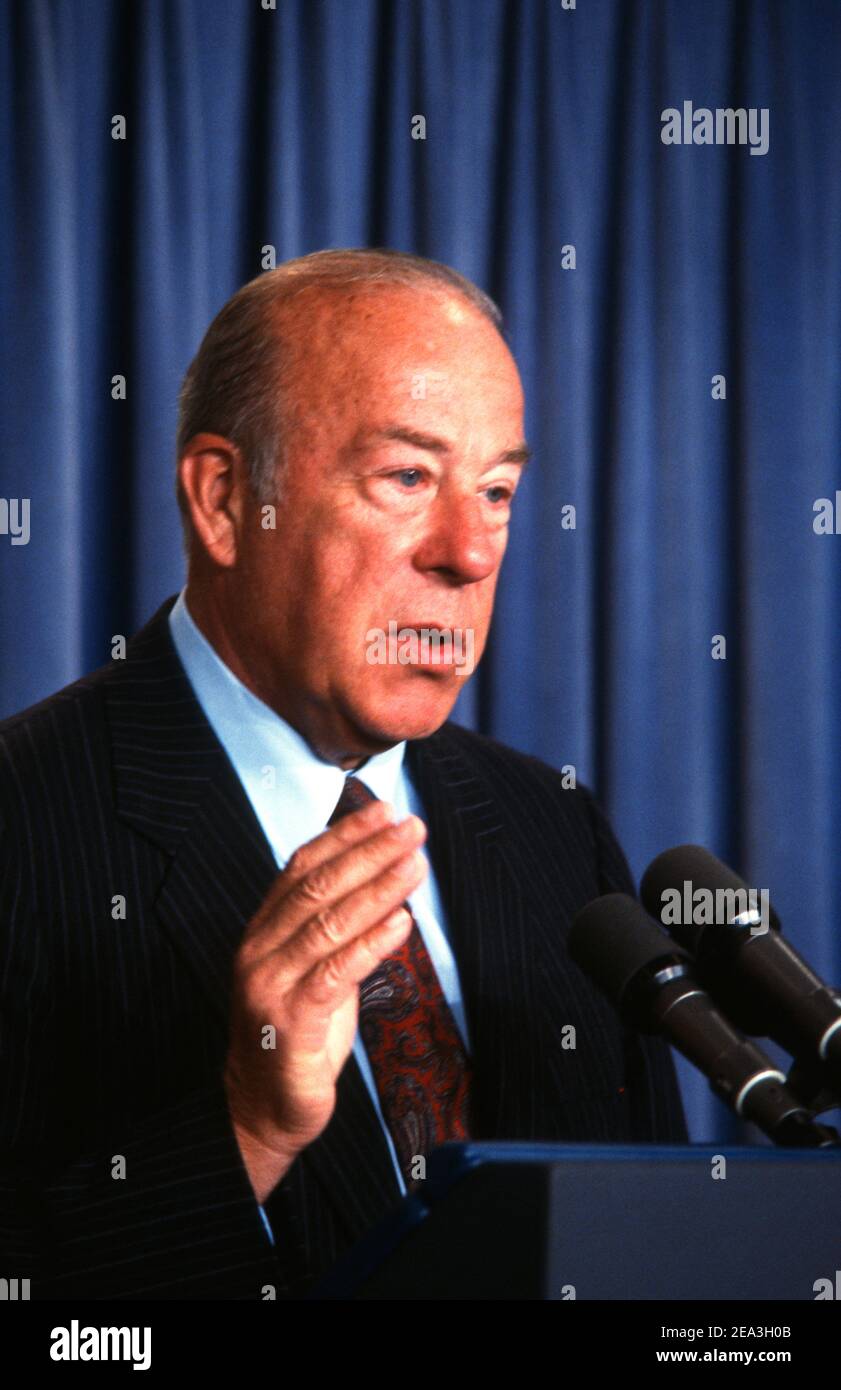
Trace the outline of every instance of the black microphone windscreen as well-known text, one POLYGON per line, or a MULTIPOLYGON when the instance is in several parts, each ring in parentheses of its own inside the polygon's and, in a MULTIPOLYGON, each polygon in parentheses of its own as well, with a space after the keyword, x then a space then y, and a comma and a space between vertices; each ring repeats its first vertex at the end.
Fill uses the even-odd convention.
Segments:
MULTIPOLYGON (((699 889, 711 894, 716 902, 746 902, 750 889, 742 878, 704 847, 686 843, 663 852, 652 861, 642 878, 640 895, 647 910, 658 922, 663 922, 665 906, 676 894, 690 898, 699 889)), ((697 954, 708 921, 702 920, 697 924, 683 916, 680 941, 697 954)), ((773 909, 768 905, 768 923, 773 930, 780 930, 780 923, 773 909)))
POLYGON ((681 951, 652 919, 637 900, 626 894, 609 894, 596 899, 576 914, 569 934, 568 945, 573 960, 592 978, 597 981, 608 996, 617 1004, 621 1003, 630 984, 640 971, 660 960, 685 959, 681 951))

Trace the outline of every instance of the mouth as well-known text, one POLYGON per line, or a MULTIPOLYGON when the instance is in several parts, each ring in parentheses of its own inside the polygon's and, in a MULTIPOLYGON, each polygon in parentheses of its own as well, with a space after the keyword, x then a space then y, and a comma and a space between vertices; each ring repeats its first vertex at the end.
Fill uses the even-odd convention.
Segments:
POLYGON ((438 621, 399 623, 391 618, 385 629, 378 627, 369 628, 365 635, 366 648, 365 657, 370 664, 409 667, 419 674, 454 674, 462 677, 471 674, 474 668, 475 634, 472 628, 450 627, 438 621))
POLYGON ((467 651, 472 652, 472 642, 468 643, 466 630, 433 620, 427 620, 396 625, 397 640, 409 646, 412 651, 411 665, 424 667, 443 668, 461 667, 465 665, 467 651))

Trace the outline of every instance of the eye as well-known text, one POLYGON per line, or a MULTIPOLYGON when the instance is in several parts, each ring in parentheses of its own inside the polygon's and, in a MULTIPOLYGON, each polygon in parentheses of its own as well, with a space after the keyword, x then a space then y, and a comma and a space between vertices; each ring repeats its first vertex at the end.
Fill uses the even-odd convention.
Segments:
POLYGON ((408 488, 414 488, 416 484, 420 482, 423 475, 421 470, 417 468, 405 468, 397 471, 389 476, 395 477, 408 488))
POLYGON ((513 489, 503 484, 491 485, 486 491, 489 500, 493 503, 506 502, 511 500, 513 496, 513 489))

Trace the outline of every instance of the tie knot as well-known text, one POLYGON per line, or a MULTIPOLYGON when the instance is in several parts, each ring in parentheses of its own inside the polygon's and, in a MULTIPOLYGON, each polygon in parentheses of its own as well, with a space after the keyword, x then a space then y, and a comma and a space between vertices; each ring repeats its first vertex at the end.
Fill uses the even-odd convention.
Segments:
POLYGON ((346 779, 339 799, 335 809, 330 818, 328 825, 332 825, 344 816, 363 808, 371 802, 378 799, 361 780, 350 774, 346 779))

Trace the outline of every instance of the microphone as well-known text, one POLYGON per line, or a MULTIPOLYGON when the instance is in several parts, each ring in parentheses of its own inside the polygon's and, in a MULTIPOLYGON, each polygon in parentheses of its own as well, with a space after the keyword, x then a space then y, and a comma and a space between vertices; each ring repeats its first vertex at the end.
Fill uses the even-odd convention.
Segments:
POLYGON ((841 1082, 841 1000, 782 936, 780 922, 765 898, 766 922, 748 896, 752 891, 730 868, 701 846, 683 845, 660 854, 648 868, 641 883, 641 897, 649 913, 665 925, 678 943, 694 954, 698 977, 740 1029, 753 1035, 769 1036, 795 1057, 815 1064, 823 1063, 836 1088, 841 1082), (699 888, 716 905, 712 917, 691 907, 699 888), (680 902, 679 920, 669 921, 668 907, 680 902))
POLYGON ((756 1045, 741 1035, 717 1009, 710 998, 691 976, 689 956, 669 938, 634 898, 624 894, 609 894, 595 900, 576 914, 569 936, 569 950, 573 959, 600 987, 630 1025, 647 1033, 661 1033, 690 1061, 706 1075, 715 1094, 781 1146, 819 1148, 835 1146, 839 1137, 834 1129, 819 1124, 787 1088, 784 1075, 756 1045))

